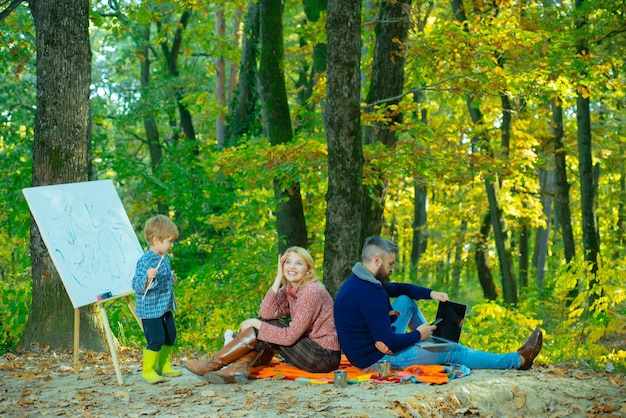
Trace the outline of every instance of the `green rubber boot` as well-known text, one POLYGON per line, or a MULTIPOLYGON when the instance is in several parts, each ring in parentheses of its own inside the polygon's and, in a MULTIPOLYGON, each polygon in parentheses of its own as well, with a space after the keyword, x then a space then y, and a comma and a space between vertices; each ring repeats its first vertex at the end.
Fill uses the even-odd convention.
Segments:
POLYGON ((145 381, 152 384, 160 382, 164 380, 154 369, 157 362, 159 356, 159 352, 153 351, 146 348, 143 352, 143 367, 142 376, 145 381))
POLYGON ((182 375, 182 371, 171 367, 171 357, 173 349, 173 346, 163 345, 158 353, 158 359, 155 365, 154 370, 162 376, 175 377, 182 375))

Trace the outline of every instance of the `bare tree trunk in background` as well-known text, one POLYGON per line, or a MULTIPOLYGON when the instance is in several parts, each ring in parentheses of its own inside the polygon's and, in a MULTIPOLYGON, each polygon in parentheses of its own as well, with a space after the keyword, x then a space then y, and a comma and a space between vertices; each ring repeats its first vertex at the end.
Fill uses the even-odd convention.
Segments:
MULTIPOLYGON (((626 165, 623 158, 619 158, 619 172, 620 176, 619 183, 619 202, 617 210, 617 218, 615 226, 615 241, 613 259, 616 260, 622 257, 625 242, 626 222, 626 165)), ((624 107, 624 101, 621 100, 616 103, 616 109, 623 111, 624 107)), ((619 154, 617 155, 623 156, 625 151, 624 146, 621 142, 619 145, 619 154)), ((612 69, 614 73, 619 74, 620 70, 614 65, 612 69)))
POLYGON ((528 287, 529 263, 528 264, 529 257, 529 247, 528 245, 529 241, 530 229, 527 223, 525 221, 521 226, 521 230, 519 236, 519 251, 520 255, 518 271, 519 271, 519 279, 520 287, 528 287))
MULTIPOLYGON (((228 77, 227 102, 230 103, 234 100, 234 95, 238 82, 238 72, 239 68, 237 64, 230 59, 228 65, 229 69, 228 72, 229 76, 228 77)), ((240 29, 241 23, 243 16, 243 8, 240 6, 236 9, 232 24, 232 34, 233 44, 234 44, 241 48, 242 44, 241 40, 242 32, 240 29)))
POLYGON ((481 224, 479 236, 476 243, 475 256, 475 261, 477 269, 479 281, 483 290, 484 297, 490 300, 496 300, 498 295, 496 287, 488 257, 487 247, 486 243, 488 243, 491 226, 491 215, 489 212, 483 219, 481 224))
MULTIPOLYGON (((315 84, 319 81, 320 75, 326 71, 326 67, 327 45, 322 42, 318 42, 313 45, 313 50, 312 63, 310 69, 306 63, 309 60, 303 58, 303 63, 299 72, 299 77, 296 85, 298 92, 298 103, 304 108, 311 112, 314 110, 315 103, 309 103, 315 84)), ((327 0, 303 0, 304 10, 307 22, 318 22, 322 14, 327 11, 327 0)), ((310 122, 303 120, 299 117, 296 129, 297 132, 310 130, 310 122)), ((307 40, 304 37, 300 39, 301 45, 305 45, 307 40)))
MULTIPOLYGON (((143 116, 144 126, 150 157, 152 174, 156 175, 160 163, 163 157, 162 152, 162 145, 160 141, 157 124, 150 106, 147 105, 143 107, 145 113, 143 116)), ((142 90, 142 100, 147 103, 150 99, 148 97, 150 89, 150 67, 151 63, 150 54, 150 36, 151 28, 149 23, 142 30, 142 44, 139 48, 142 59, 140 59, 140 83, 142 90)), ((167 213, 167 204, 162 200, 158 200, 157 205, 158 213, 167 213)))
MULTIPOLYGON (((190 10, 185 10, 181 15, 180 21, 178 27, 175 32, 171 46, 165 40, 160 45, 164 56, 166 60, 167 68, 169 75, 176 78, 179 76, 178 63, 182 42, 182 35, 189 22, 191 15, 190 10)), ((182 88, 177 88, 175 92, 176 101, 180 119, 180 127, 186 138, 191 141, 195 142, 196 136, 191 113, 182 102, 184 96, 182 88)), ((193 154, 198 155, 197 144, 193 154)))
MULTIPOLYGON (((408 37, 408 31, 411 24, 411 0, 399 0, 380 2, 380 11, 378 22, 375 27, 376 37, 372 72, 369 91, 366 100, 369 106, 378 105, 390 106, 398 103, 399 99, 387 100, 387 98, 400 96, 404 89, 404 69, 406 61, 404 46, 408 37)), ((362 221, 361 234, 363 238, 373 235, 379 235, 383 224, 383 217, 389 179, 373 163, 368 171, 373 176, 371 189, 364 186, 362 200, 362 221)), ((393 127, 397 124, 402 124, 403 114, 397 111, 388 111, 386 115, 387 122, 365 127, 365 144, 372 144, 381 142, 389 149, 395 148, 397 140, 393 127)))
POLYGON ((421 255, 425 252, 427 245, 427 236, 425 232, 427 221, 427 188, 419 181, 414 179, 414 209, 413 232, 413 243, 411 251, 411 277, 416 277, 419 270, 419 262, 421 255))
POLYGON ((555 183, 555 207, 558 214, 559 224, 563 241, 564 255, 565 259, 568 264, 575 258, 575 244, 571 220, 571 214, 569 192, 570 185, 567 180, 566 152, 563 140, 564 136, 563 121, 563 110, 559 101, 551 100, 552 116, 552 126, 554 138, 555 183))
MULTIPOLYGON (((414 207, 413 232, 411 254, 410 277, 417 277, 421 255, 426 251, 428 240, 426 231, 427 227, 428 205, 428 191, 427 182, 419 179, 413 179, 414 193, 414 207)), ((419 32, 423 32, 426 24, 435 4, 431 2, 427 5, 425 9, 421 8, 422 4, 418 2, 415 21, 419 32)), ((422 108, 418 110, 420 120, 424 125, 428 125, 428 113, 426 108, 422 108)), ((419 105, 424 101, 424 93, 421 91, 417 91, 414 95, 414 101, 419 105)))
MULTIPOLYGON (((85 0, 38 0, 29 2, 36 29, 37 71, 37 104, 34 132, 32 186, 39 186, 88 181, 88 157, 89 143, 91 55, 89 39, 89 2, 85 0)), ((37 226, 31 216, 32 302, 27 324, 18 346, 27 347, 34 342, 46 344, 54 348, 72 348, 74 332, 74 309, 63 284, 43 242, 37 226)), ((103 329, 92 306, 80 308, 80 340, 84 348, 100 351, 106 351, 103 329)))
MULTIPOLYGON (((597 282, 595 277, 598 268, 599 244, 600 240, 596 222, 596 194, 594 188, 591 123, 590 116, 590 102, 586 86, 581 85, 577 95, 576 109, 578 148, 578 156, 580 180, 584 260, 590 265, 592 278, 589 283, 592 290, 597 282)), ((586 17, 582 17, 576 23, 577 39, 577 55, 583 57, 589 54, 585 33, 587 25, 586 17)), ((580 12, 585 0, 575 0, 576 8, 580 12)), ((584 69, 580 76, 585 79, 586 73, 584 69)), ((593 295, 592 298, 600 295, 593 295)))
MULTIPOLYGON (((621 159, 620 164, 619 196, 620 195, 616 225, 616 241, 617 245, 614 254, 614 259, 617 259, 621 257, 621 250, 623 250, 625 242, 626 216, 626 168, 623 159, 621 159)), ((624 147, 620 146, 621 151, 620 155, 624 155, 624 147)))
POLYGON ((232 109, 229 113, 225 146, 232 146, 237 145, 241 136, 245 135, 256 136, 261 133, 260 112, 258 100, 257 77, 257 66, 259 35, 259 4, 253 0, 249 0, 244 26, 241 61, 238 80, 237 97, 232 109))
POLYGON ((328 149, 328 183, 324 257, 324 282, 331 295, 334 297, 342 283, 350 274, 352 266, 358 259, 363 237, 360 236, 361 219, 360 206, 362 189, 363 155, 360 115, 360 96, 361 0, 330 0, 328 4, 327 27, 327 102, 325 118, 325 127, 328 149))
POLYGON ((552 207, 552 197, 554 194, 554 170, 549 169, 547 170, 540 170, 541 200, 544 216, 546 220, 546 227, 537 228, 535 239, 535 250, 533 260, 535 267, 537 281, 540 289, 542 289, 545 275, 545 266, 547 257, 552 215, 551 211, 552 207))
MULTIPOLYGON (((226 109, 226 66, 224 56, 218 56, 215 61, 216 77, 216 102, 222 109, 226 109)), ((225 124, 226 118, 225 111, 220 111, 216 120, 216 139, 218 148, 223 148, 225 141, 225 124)), ((224 10, 222 6, 218 6, 215 11, 215 33, 217 38, 225 38, 226 32, 225 27, 224 10)))
POLYGON ((492 225, 494 228, 494 234, 499 258, 502 277, 503 294, 505 302, 515 304, 518 302, 516 281, 515 280, 514 269, 511 251, 509 234, 504 217, 500 202, 500 193, 498 180, 491 181, 485 178, 485 182, 492 220, 492 225))
MULTIPOLYGON (((517 285, 514 270, 514 265, 512 252, 511 236, 500 200, 500 180, 498 174, 495 178, 488 182, 487 189, 487 194, 489 198, 491 208, 492 220, 500 262, 502 274, 503 295, 506 302, 515 304, 518 302, 517 285), (497 219, 493 217, 494 213, 498 214, 497 219), (492 187, 495 193, 490 192, 492 187)), ((508 95, 504 92, 500 92, 502 108, 501 142, 502 156, 505 160, 509 160, 512 117, 513 111, 511 101, 508 95)), ((504 66, 501 54, 497 57, 500 67, 504 66)))
MULTIPOLYGON (((454 299, 459 295, 461 274, 462 272, 463 259, 462 258, 464 241, 458 239, 456 244, 454 248, 454 262, 452 268, 452 287, 451 294, 454 299)), ((464 218, 461 221, 461 236, 465 236, 467 229, 467 222, 464 218)))
MULTIPOLYGON (((280 0, 260 0, 259 5, 261 50, 259 71, 260 95, 262 101, 266 135, 272 145, 284 144, 292 140, 292 128, 284 76, 284 57, 282 11, 282 4, 280 0)), ((306 225, 301 197, 300 184, 275 177, 274 182, 275 197, 278 207, 276 216, 279 244, 279 249, 281 253, 290 246, 296 245, 307 248, 308 246, 306 225)))

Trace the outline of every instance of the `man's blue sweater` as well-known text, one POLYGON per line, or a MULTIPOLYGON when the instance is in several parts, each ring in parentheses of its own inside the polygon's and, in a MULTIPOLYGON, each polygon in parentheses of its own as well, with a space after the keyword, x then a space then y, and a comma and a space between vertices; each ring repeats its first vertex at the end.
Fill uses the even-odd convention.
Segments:
POLYGON ((392 351, 396 353, 420 341, 421 335, 417 330, 407 333, 400 329, 398 334, 392 324, 398 317, 394 315, 390 316, 391 307, 390 298, 406 295, 415 300, 430 298, 431 289, 418 286, 412 284, 391 282, 385 288, 360 262, 353 267, 351 276, 344 282, 335 299, 334 310, 335 321, 341 347, 351 364, 360 368, 370 367, 385 355, 374 346, 377 341, 381 341, 392 351))

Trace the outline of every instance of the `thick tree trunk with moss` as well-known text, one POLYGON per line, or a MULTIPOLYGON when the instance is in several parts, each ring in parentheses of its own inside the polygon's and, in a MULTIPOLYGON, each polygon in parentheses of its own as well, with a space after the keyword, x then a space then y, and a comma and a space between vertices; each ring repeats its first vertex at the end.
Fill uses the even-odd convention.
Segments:
MULTIPOLYGON (((89 40, 89 2, 85 0, 38 0, 30 2, 36 30, 37 65, 37 104, 33 150, 33 163, 32 186, 38 186, 87 181, 88 177, 89 119, 90 105, 89 99, 91 55, 89 40)), ((74 308, 44 244, 37 226, 31 217, 32 299, 31 308, 26 328, 19 345, 26 348, 33 342, 46 344, 54 348, 73 348, 74 326, 74 308)), ((92 306, 80 308, 80 340, 83 347, 104 352, 106 348, 102 327, 92 306)))
MULTIPOLYGON (((366 101, 374 112, 373 105, 388 107, 397 104, 404 87, 404 70, 406 61, 405 46, 408 35, 408 30, 412 23, 410 12, 411 0, 400 0, 394 2, 386 1, 380 2, 380 12, 378 22, 375 28, 376 38, 370 87, 366 101)), ((365 162, 371 166, 364 171, 373 177, 367 183, 372 186, 363 188, 362 207, 362 221, 361 234, 362 238, 373 235, 379 235, 383 224, 384 209, 388 186, 388 179, 383 171, 374 164, 365 162)), ((372 144, 380 141, 391 150, 395 147, 397 140, 394 127, 402 124, 403 113, 389 109, 386 113, 386 122, 365 127, 365 144, 372 144)))
POLYGON ((360 206, 362 183, 363 153, 361 133, 359 93, 360 92, 361 0, 329 0, 328 5, 327 30, 327 102, 325 120, 328 150, 328 182, 324 258, 324 281, 330 293, 334 296, 345 279, 349 276, 352 267, 359 256, 358 252, 361 245, 360 228, 361 223, 360 206))
MULTIPOLYGON (((282 4, 280 0, 260 0, 259 5, 261 49, 259 69, 260 95, 263 105, 264 125, 265 134, 272 145, 285 144, 292 140, 293 135, 284 77, 284 56, 282 14, 282 4)), ((287 178, 274 178, 274 193, 278 205, 277 216, 277 224, 279 243, 279 249, 282 253, 287 247, 296 245, 308 248, 306 223, 303 209, 299 182, 287 178)))

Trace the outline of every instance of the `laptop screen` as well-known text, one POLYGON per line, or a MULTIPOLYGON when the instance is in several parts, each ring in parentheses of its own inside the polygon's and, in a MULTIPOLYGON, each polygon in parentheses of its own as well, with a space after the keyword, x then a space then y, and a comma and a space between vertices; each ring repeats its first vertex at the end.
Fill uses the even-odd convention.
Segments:
POLYGON ((467 305, 449 301, 447 302, 440 302, 438 308, 436 318, 441 318, 441 322, 437 326, 433 333, 433 337, 438 337, 449 341, 459 343, 467 308, 467 305))

